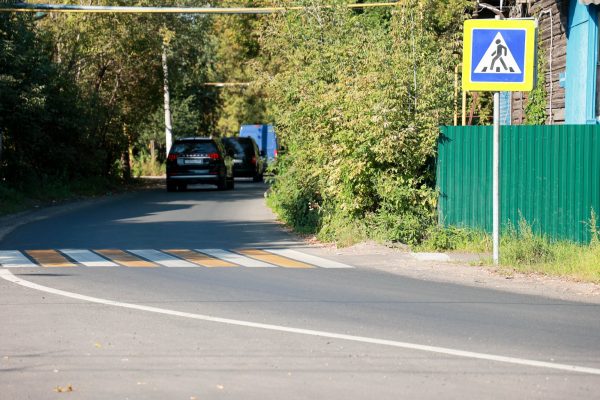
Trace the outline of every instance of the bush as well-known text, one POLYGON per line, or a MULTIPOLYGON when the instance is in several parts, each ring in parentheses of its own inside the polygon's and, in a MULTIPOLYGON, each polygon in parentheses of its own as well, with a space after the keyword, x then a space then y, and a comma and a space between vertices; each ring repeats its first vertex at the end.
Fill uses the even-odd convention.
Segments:
POLYGON ((146 176, 161 176, 165 174, 166 168, 165 164, 158 161, 159 160, 154 159, 148 154, 141 152, 138 156, 133 158, 133 165, 132 172, 135 177, 146 176))
POLYGON ((447 20, 440 20, 440 6, 436 2, 421 0, 382 11, 351 12, 340 1, 330 8, 312 8, 304 13, 288 13, 284 19, 273 19, 261 37, 265 62, 257 67, 258 80, 265 90, 271 114, 276 117, 278 135, 288 150, 276 166, 279 173, 270 193, 269 203, 284 221, 299 231, 316 233, 320 237, 339 242, 348 242, 349 237, 367 237, 415 244, 423 240, 427 227, 433 223, 437 195, 431 185, 430 166, 435 155, 439 126, 448 121, 452 114, 453 71, 456 61, 453 48, 464 8, 456 7, 447 20))

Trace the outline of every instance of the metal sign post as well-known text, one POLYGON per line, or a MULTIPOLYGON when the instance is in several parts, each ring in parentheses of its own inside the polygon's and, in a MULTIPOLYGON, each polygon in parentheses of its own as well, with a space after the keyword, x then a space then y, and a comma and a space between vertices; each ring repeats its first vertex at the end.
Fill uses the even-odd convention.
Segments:
POLYGON ((499 181, 500 159, 500 92, 494 92, 494 99, 493 122, 493 171, 492 208, 492 222, 493 228, 492 232, 493 250, 493 261, 494 265, 499 265, 500 223, 500 188, 499 181))
POLYGON ((500 255, 500 141, 500 91, 530 91, 534 88, 536 67, 536 48, 537 20, 503 20, 492 19, 488 20, 469 20, 464 23, 463 73, 463 91, 494 91, 493 145, 492 168, 492 225, 493 261, 495 265, 499 265, 500 255))

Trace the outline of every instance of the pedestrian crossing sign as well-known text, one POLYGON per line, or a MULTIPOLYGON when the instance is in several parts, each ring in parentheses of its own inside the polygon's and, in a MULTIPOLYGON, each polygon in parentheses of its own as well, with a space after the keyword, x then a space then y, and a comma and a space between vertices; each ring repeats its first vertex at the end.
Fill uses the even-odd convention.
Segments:
POLYGON ((469 91, 530 91, 534 89, 536 70, 536 46, 537 22, 532 19, 515 19, 508 20, 485 19, 481 20, 466 20, 464 26, 463 71, 463 89, 469 91))

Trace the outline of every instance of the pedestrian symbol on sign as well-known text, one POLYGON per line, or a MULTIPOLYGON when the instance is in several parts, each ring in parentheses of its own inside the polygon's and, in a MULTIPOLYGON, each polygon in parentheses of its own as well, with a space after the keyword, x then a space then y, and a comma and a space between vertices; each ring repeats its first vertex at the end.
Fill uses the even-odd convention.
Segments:
POLYGON ((520 74, 521 70, 500 32, 498 32, 481 59, 474 71, 476 73, 485 73, 489 74, 508 73, 520 74))
POLYGON ((523 19, 515 20, 483 20, 474 19, 465 21, 463 64, 463 89, 470 91, 532 91, 535 82, 536 52, 536 40, 537 25, 536 21, 523 19))

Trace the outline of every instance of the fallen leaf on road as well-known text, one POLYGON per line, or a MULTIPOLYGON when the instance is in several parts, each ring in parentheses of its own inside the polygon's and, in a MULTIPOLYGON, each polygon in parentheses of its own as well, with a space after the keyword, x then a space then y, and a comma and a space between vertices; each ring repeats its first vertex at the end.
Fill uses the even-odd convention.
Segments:
POLYGON ((72 392, 73 390, 73 389, 72 385, 69 384, 68 386, 63 388, 64 387, 57 386, 55 389, 55 391, 59 393, 68 392, 72 392))
POLYGON ((94 346, 97 348, 101 348, 103 346, 99 343, 97 342, 93 344, 95 345, 94 346))
POLYGON ((218 385, 216 386, 219 390, 223 390, 224 388, 224 386, 222 385, 218 385))

